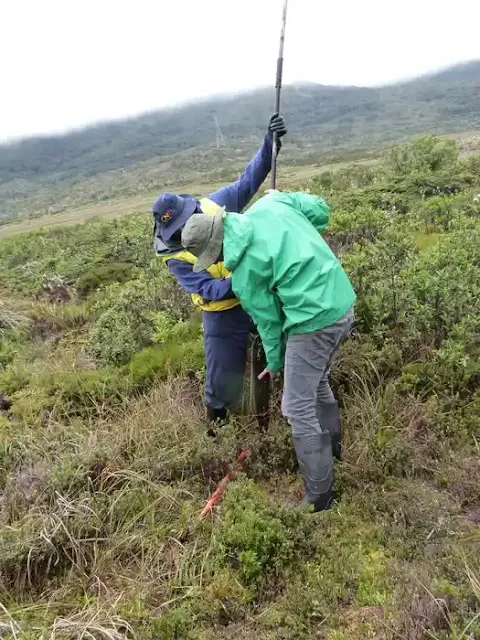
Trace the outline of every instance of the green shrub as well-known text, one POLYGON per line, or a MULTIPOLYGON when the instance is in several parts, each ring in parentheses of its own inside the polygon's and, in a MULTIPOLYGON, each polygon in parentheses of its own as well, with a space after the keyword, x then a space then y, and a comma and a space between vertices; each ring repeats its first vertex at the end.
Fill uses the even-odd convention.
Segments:
POLYGON ((422 171, 435 172, 451 166, 457 161, 458 155, 458 150, 456 141, 452 139, 443 140, 431 135, 417 136, 412 141, 393 147, 389 152, 387 156, 387 165, 395 175, 408 175, 415 171, 422 171))
POLYGON ((437 196, 428 199, 418 214, 421 221, 424 223, 427 230, 440 231, 444 231, 448 229, 454 215, 455 207, 455 196, 437 196))
MULTIPOLYGON (((116 367, 111 366, 97 371, 86 371, 35 375, 34 383, 42 390, 42 408, 48 410, 54 410, 60 414, 74 415, 83 415, 92 410, 107 410, 117 407, 134 394, 147 389, 156 381, 165 379, 170 375, 176 375, 193 371, 200 371, 204 362, 203 349, 197 318, 183 327, 182 342, 175 336, 160 346, 149 347, 136 354, 127 365, 116 367)), ((28 385, 28 379, 20 377, 5 377, 7 383, 11 378, 10 388, 17 391, 28 385)), ((24 397, 22 414, 27 408, 28 400, 24 397)))
POLYGON ((123 375, 120 369, 106 369, 101 371, 70 372, 66 373, 41 375, 37 380, 38 385, 44 390, 48 399, 46 409, 55 410, 58 414, 75 415, 82 415, 93 409, 105 410, 116 406, 129 394, 130 382, 127 376, 123 375))
POLYGON ((15 359, 25 348, 29 340, 29 325, 24 325, 4 330, 0 332, 0 367, 5 367, 15 359))
MULTIPOLYGON (((165 311, 164 284, 161 279, 149 279, 145 273, 140 277, 125 284, 115 283, 107 287, 104 294, 94 306, 94 312, 98 315, 90 334, 87 348, 102 366, 124 364, 130 360, 133 355, 154 342, 162 343, 176 336, 180 341, 188 331, 182 317, 165 311), (162 330, 165 335, 161 336, 162 330)), ((191 305, 189 301, 189 309, 191 314, 191 305)))
POLYGON ((311 539, 311 534, 315 526, 315 521, 302 511, 294 511, 280 508, 270 503, 266 495, 252 480, 242 482, 237 481, 229 490, 223 504, 221 529, 215 541, 215 552, 221 563, 232 566, 238 573, 240 579, 245 586, 259 589, 272 588, 281 589, 289 569, 294 567, 301 569, 301 562, 306 560, 314 551, 311 539))
POLYGON ((114 282, 124 282, 130 279, 134 265, 127 263, 117 263, 113 263, 103 264, 93 267, 79 277, 76 282, 76 288, 81 297, 85 298, 91 293, 99 288, 110 284, 114 282))
POLYGON ((25 369, 18 367, 8 367, 0 373, 0 390, 7 395, 15 393, 26 387, 30 381, 30 377, 28 373, 25 369))
POLYGON ((128 366, 128 370, 136 387, 147 385, 158 376, 165 377, 170 374, 177 374, 189 371, 197 371, 202 368, 204 361, 203 347, 200 336, 198 324, 195 320, 180 327, 179 334, 175 332, 158 347, 150 347, 134 355, 128 366))
POLYGON ((106 311, 98 318, 89 337, 88 350, 102 366, 113 365, 120 365, 129 361, 132 355, 151 343, 154 329, 153 322, 136 308, 118 309, 113 308, 106 311))
POLYGON ((191 317, 189 321, 185 320, 176 320, 168 311, 162 311, 150 314, 153 322, 155 331, 152 340, 157 344, 164 344, 168 342, 181 342, 188 340, 192 337, 192 330, 197 333, 200 329, 200 320, 199 316, 190 314, 191 317))
POLYGON ((356 208, 354 212, 338 209, 334 210, 328 231, 333 234, 335 241, 340 241, 343 249, 351 247, 354 243, 365 244, 371 242, 376 238, 380 230, 386 226, 388 219, 385 211, 373 207, 369 204, 356 208))
POLYGON ((193 630, 197 627, 195 614, 193 613, 189 604, 184 604, 167 612, 159 618, 152 620, 152 635, 150 636, 152 640, 156 639, 169 640, 186 640, 191 637, 189 632, 193 630))

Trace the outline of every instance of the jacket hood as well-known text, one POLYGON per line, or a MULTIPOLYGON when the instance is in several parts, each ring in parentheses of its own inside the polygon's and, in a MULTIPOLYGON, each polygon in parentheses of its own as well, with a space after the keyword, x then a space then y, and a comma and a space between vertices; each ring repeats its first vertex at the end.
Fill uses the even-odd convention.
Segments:
POLYGON ((238 265, 251 241, 253 233, 253 229, 251 221, 245 216, 237 213, 227 213, 224 219, 224 237, 223 241, 224 265, 229 271, 233 271, 238 265))

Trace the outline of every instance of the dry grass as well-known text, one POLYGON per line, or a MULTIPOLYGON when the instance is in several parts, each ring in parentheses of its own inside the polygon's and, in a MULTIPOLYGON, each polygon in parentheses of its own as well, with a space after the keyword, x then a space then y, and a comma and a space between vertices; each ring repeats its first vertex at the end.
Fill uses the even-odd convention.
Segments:
POLYGON ((13 306, 5 301, 0 300, 0 336, 6 332, 16 327, 28 325, 30 321, 28 317, 17 310, 13 304, 13 306))
MULTIPOLYGON (((211 522, 199 523, 198 514, 213 487, 225 471, 241 445, 249 444, 254 455, 245 473, 267 488, 275 508, 291 510, 301 496, 301 484, 294 470, 288 426, 275 420, 267 434, 260 434, 248 419, 224 430, 216 441, 205 436, 198 384, 191 380, 174 379, 129 402, 116 418, 75 421, 69 424, 49 420, 39 432, 16 432, 20 456, 3 479, 0 540, 0 592, 5 605, 0 622, 12 638, 123 640, 135 638, 185 638, 189 635, 155 635, 153 628, 176 628, 186 628, 206 597, 209 607, 201 613, 206 638, 247 637, 272 640, 271 626, 279 607, 302 609, 299 587, 287 586, 286 596, 272 594, 260 611, 250 606, 236 575, 219 564, 217 539, 222 535, 223 507, 217 508, 211 522), (227 622, 214 637, 209 633, 224 615, 227 622)), ((403 401, 384 389, 371 391, 358 385, 346 402, 347 444, 344 463, 337 468, 337 479, 342 491, 341 505, 318 530, 320 542, 327 537, 332 566, 321 555, 316 558, 333 593, 345 589, 340 565, 355 571, 350 580, 362 580, 363 606, 350 603, 325 619, 318 629, 332 628, 330 638, 442 638, 443 629, 462 630, 451 638, 468 638, 456 621, 455 606, 445 618, 438 605, 442 598, 419 588, 411 592, 411 582, 424 572, 426 585, 434 569, 427 557, 421 560, 427 549, 446 551, 447 540, 461 532, 463 526, 452 497, 437 490, 425 480, 426 451, 438 452, 431 442, 424 443, 425 416, 412 398, 403 401), (403 607, 392 616, 384 606, 385 566, 393 573, 403 607), (412 552, 424 568, 412 568, 408 579, 396 567, 396 554, 403 564, 412 552), (385 551, 378 551, 377 531, 383 531, 385 551), (409 469, 402 467, 403 450, 410 456, 409 469)), ((471 567, 463 580, 478 599, 478 576, 471 567)), ((306 638, 300 616, 286 636, 306 638)), ((306 589, 316 589, 307 579, 306 589)))

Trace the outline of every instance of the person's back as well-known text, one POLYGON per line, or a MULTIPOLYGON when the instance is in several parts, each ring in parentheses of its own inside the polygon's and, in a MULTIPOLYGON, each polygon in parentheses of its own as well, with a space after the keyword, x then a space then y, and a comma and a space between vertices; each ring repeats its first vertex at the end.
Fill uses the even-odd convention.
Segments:
POLYGON ((232 284, 235 291, 236 282, 244 279, 242 263, 249 272, 249 260, 258 260, 258 266, 264 281, 269 281, 270 288, 280 298, 285 319, 283 330, 287 335, 320 329, 331 324, 347 312, 355 300, 355 295, 344 269, 320 233, 328 223, 328 209, 324 201, 306 194, 273 193, 258 201, 244 214, 253 226, 253 235, 248 251, 248 261, 239 261, 232 275, 232 284), (316 221, 316 234, 311 227, 316 221))
POLYGON ((326 227, 329 219, 328 207, 322 198, 301 193, 284 193, 274 192, 257 201, 243 216, 228 213, 224 221, 224 253, 225 265, 232 273, 232 288, 246 310, 252 310, 257 320, 271 370, 281 369, 282 351, 282 337, 319 330, 332 324, 344 315, 355 302, 355 293, 342 266, 320 234, 326 227))

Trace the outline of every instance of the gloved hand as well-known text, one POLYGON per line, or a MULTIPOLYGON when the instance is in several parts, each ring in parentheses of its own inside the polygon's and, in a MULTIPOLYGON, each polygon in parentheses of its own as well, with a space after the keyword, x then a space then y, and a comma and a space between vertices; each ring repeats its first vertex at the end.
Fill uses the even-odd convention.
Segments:
POLYGON ((285 121, 283 117, 277 113, 276 113, 271 116, 268 127, 268 134, 273 141, 274 132, 277 134, 277 138, 278 150, 281 146, 281 139, 287 132, 285 121))

